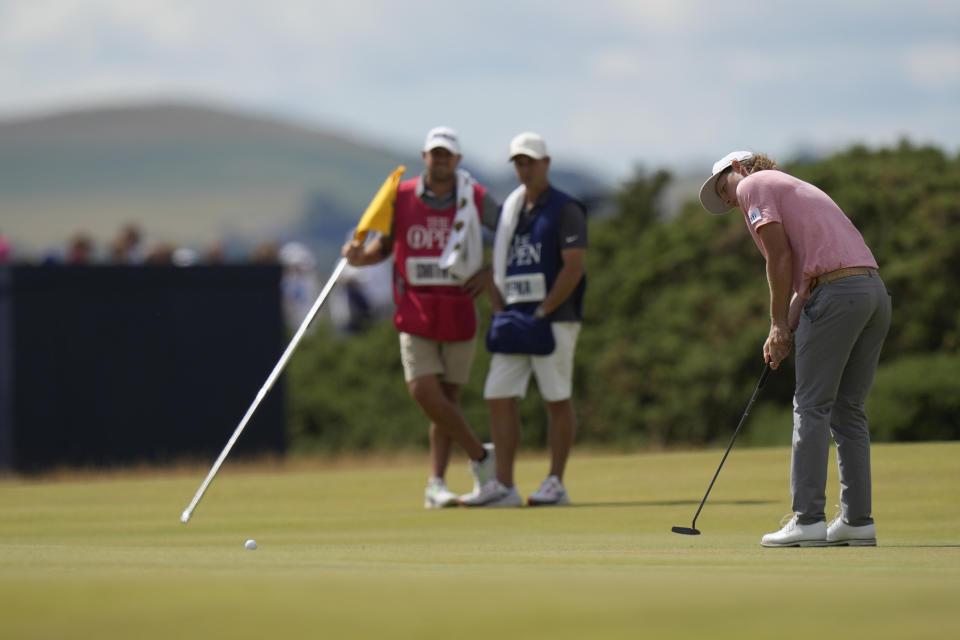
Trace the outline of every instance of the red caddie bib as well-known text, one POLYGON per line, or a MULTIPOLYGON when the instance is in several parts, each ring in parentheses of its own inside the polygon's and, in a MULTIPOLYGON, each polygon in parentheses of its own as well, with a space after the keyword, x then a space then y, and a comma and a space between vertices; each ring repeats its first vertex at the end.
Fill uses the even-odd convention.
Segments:
MULTIPOLYGON (((393 288, 396 307, 394 322, 397 330, 430 339, 447 342, 469 340, 475 335, 477 318, 473 299, 446 270, 440 268, 438 263, 452 228, 456 206, 440 211, 429 208, 416 194, 419 177, 399 183, 395 206, 393 228, 394 277, 393 288)), ((479 214, 486 189, 476 184, 473 193, 479 214)))

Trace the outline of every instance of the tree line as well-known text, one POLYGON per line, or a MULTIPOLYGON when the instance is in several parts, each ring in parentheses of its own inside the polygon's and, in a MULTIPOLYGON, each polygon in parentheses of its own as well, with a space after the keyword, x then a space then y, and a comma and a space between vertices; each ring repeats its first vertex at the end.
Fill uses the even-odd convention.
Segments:
MULTIPOLYGON (((702 210, 694 193, 675 215, 665 217, 660 201, 672 178, 668 171, 638 169, 616 195, 613 215, 590 221, 586 315, 576 358, 574 399, 580 423, 579 443, 615 448, 703 445, 726 441, 736 425, 763 366, 761 348, 769 327, 765 266, 738 210, 720 217, 702 210)), ((867 409, 875 442, 960 439, 960 287, 960 156, 950 157, 938 148, 902 142, 895 147, 873 150, 857 145, 820 160, 785 163, 784 170, 825 190, 851 218, 873 251, 893 301, 893 320, 867 409)), ((388 320, 347 339, 321 324, 292 360, 287 375, 288 436, 293 450, 371 450, 424 447, 426 443, 425 419, 409 398, 402 378, 396 333, 388 320)), ((740 437, 746 445, 789 444, 792 431, 791 400, 794 381, 791 357, 769 380, 740 437)), ((490 434, 482 390, 489 357, 480 340, 470 383, 463 388, 463 410, 478 434, 490 434)), ((546 418, 533 383, 521 406, 522 445, 539 448, 546 443, 546 418)), ((489 322, 489 304, 480 299, 481 332, 489 322)))

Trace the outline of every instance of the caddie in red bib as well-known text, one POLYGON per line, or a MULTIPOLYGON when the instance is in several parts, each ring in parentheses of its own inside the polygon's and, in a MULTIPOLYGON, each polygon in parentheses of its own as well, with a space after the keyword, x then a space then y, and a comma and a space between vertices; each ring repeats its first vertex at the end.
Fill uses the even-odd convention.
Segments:
POLYGON ((499 207, 483 187, 475 182, 467 172, 457 167, 461 158, 457 133, 445 126, 429 131, 422 153, 427 168, 421 176, 400 182, 404 167, 398 168, 385 182, 361 220, 356 237, 364 239, 368 230, 382 234, 368 242, 358 239, 344 246, 342 254, 352 266, 361 266, 380 262, 393 255, 394 324, 399 332, 401 360, 409 393, 430 421, 431 472, 424 494, 426 508, 455 506, 459 496, 447 487, 444 479, 453 442, 461 446, 469 457, 475 492, 493 476, 495 467, 493 448, 480 442, 469 426, 459 406, 460 387, 468 381, 475 350, 477 321, 474 297, 492 285, 489 269, 483 269, 483 239, 481 224, 495 230, 499 207))

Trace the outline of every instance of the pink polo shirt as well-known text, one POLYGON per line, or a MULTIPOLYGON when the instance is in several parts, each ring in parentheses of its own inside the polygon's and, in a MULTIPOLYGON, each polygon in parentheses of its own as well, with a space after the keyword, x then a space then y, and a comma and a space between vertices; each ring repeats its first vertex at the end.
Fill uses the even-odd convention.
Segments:
POLYGON ((816 187, 780 171, 764 169, 745 178, 737 185, 737 197, 751 234, 762 254, 766 257, 757 230, 767 223, 778 222, 782 224, 793 254, 792 278, 794 291, 804 300, 809 297, 811 280, 822 274, 846 267, 879 267, 858 230, 828 195, 816 187))

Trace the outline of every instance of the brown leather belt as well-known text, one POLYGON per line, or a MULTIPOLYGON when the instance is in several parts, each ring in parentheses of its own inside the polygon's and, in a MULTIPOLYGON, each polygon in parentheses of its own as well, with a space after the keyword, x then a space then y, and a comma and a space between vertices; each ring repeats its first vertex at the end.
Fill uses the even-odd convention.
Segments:
POLYGON ((811 281, 810 290, 812 291, 817 287, 828 282, 857 275, 869 275, 877 273, 875 269, 864 267, 848 267, 825 273, 815 278, 811 281))

